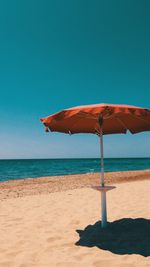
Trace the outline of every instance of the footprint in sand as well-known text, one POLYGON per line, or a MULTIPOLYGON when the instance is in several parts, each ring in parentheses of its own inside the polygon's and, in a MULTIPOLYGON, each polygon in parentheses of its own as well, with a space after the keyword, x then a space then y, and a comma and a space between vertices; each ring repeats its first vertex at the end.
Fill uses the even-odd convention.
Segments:
POLYGON ((6 254, 8 255, 6 256, 11 257, 15 257, 20 253, 23 251, 14 251, 6 254))
MULTIPOLYGON (((99 266, 108 267, 112 267, 112 260, 100 260, 93 263, 93 265, 95 267, 101 267, 99 266)), ((116 264, 113 266, 118 267, 122 267, 120 266, 127 267, 135 267, 137 266, 129 263, 126 264, 121 262, 123 261, 118 261, 118 263, 114 263, 116 264)))
POLYGON ((89 257, 89 253, 80 253, 82 254, 75 255, 74 258, 79 261, 80 261, 86 257, 86 256, 89 257))
POLYGON ((47 238, 47 242, 49 243, 61 240, 62 239, 61 236, 53 236, 55 237, 51 237, 47 238))
POLYGON ((74 220, 74 219, 70 221, 69 226, 76 225, 74 226, 79 225, 80 225, 80 220, 74 220))
POLYGON ((11 267, 12 266, 12 262, 7 262, 9 261, 5 262, 7 261, 3 262, 0 262, 0 267, 11 267))
POLYGON ((11 221, 18 221, 22 220, 22 218, 15 218, 11 221))
MULTIPOLYGON (((78 264, 75 262, 59 262, 61 263, 57 263, 56 266, 57 267, 81 267, 79 266, 83 267, 84 266, 85 267, 85 265, 78 263, 78 264)), ((100 266, 99 265, 99 267, 100 267, 100 266)))

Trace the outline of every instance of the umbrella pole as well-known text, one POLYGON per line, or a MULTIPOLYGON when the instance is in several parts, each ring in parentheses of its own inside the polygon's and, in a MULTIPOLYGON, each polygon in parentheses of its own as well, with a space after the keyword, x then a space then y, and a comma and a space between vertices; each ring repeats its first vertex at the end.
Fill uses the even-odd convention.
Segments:
POLYGON ((104 160, 103 143, 103 118, 102 114, 99 114, 98 121, 100 127, 100 131, 98 132, 100 144, 100 149, 101 159, 100 163, 101 167, 101 182, 99 186, 92 186, 92 188, 101 192, 101 227, 104 228, 107 226, 107 214, 106 197, 106 192, 115 188, 115 186, 105 186, 104 171, 104 160))
POLYGON ((104 186, 104 153, 103 150, 104 152, 103 147, 103 135, 102 130, 101 128, 100 135, 100 147, 101 161, 101 186, 104 186))
POLYGON ((101 190, 101 217, 102 219, 101 224, 102 228, 105 228, 107 225, 107 214, 106 197, 105 183, 104 178, 104 159, 103 140, 103 136, 102 127, 100 127, 100 145, 101 161, 101 187, 105 187, 103 189, 105 190, 101 190))

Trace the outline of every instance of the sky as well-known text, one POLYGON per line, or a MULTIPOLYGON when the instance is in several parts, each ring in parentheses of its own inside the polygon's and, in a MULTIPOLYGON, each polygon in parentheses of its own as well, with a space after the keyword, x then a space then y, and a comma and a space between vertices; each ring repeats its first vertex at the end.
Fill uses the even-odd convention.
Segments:
MULTIPOLYGON (((124 1, 116 0, 77 0, 73 1, 67 0, 25 0, 6 0, 0 2, 0 112, 0 159, 15 158, 52 158, 99 157, 99 141, 96 135, 88 134, 67 135, 58 133, 45 133, 44 128, 39 119, 66 108, 74 106, 98 103, 128 104, 150 108, 150 18, 149 14, 150 6, 150 0, 128 0, 124 1)), ((150 132, 133 135, 108 135, 104 137, 104 153, 106 157, 150 157, 150 132)))

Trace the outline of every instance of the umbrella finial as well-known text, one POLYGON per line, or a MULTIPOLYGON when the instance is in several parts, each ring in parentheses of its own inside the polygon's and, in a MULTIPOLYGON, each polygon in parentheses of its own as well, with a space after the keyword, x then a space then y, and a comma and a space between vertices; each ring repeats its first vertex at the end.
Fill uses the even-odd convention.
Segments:
POLYGON ((45 127, 45 132, 49 132, 49 128, 47 127, 45 127))
POLYGON ((98 121, 101 128, 103 124, 103 117, 102 113, 100 113, 98 119, 98 121))

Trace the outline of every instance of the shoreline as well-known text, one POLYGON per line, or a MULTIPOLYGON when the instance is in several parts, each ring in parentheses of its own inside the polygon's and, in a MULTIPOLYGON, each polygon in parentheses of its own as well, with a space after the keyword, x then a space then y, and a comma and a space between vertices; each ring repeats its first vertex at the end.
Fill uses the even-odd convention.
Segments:
MULTIPOLYGON (((0 200, 4 200, 10 198, 14 198, 27 196, 32 195, 47 194, 51 193, 64 191, 76 189, 78 188, 89 187, 93 185, 99 185, 100 181, 100 173, 98 172, 96 173, 76 174, 72 175, 56 176, 50 176, 34 178, 30 178, 15 180, 11 180, 3 182, 0 182, 0 200)), ((125 182, 129 182, 133 181, 150 179, 150 168, 145 170, 130 171, 110 172, 105 172, 105 178, 106 184, 113 184, 125 182)))

